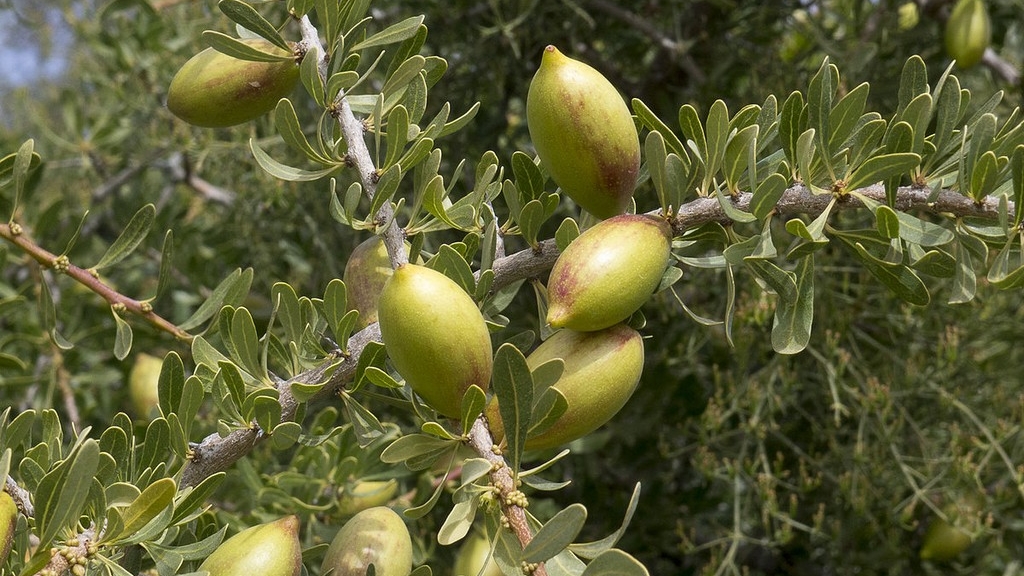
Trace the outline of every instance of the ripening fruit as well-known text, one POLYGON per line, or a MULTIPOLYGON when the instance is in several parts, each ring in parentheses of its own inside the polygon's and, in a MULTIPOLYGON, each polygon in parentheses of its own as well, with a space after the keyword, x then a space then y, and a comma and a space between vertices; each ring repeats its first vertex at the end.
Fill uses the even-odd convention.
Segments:
POLYGON ((921 559, 943 562, 952 560, 966 550, 970 545, 972 541, 970 534, 964 530, 953 525, 937 516, 930 524, 925 534, 922 546, 919 553, 921 559))
POLYGON ((0 566, 4 565, 11 550, 13 543, 13 539, 17 524, 18 512, 16 504, 10 494, 0 488, 0 566))
POLYGON ((945 44, 947 52, 956 60, 956 64, 962 68, 970 68, 980 61, 991 40, 991 20, 983 0, 959 0, 955 6, 946 24, 945 37, 945 44))
POLYGON ((379 236, 374 236, 359 244, 352 252, 344 270, 343 279, 347 292, 349 310, 357 310, 360 314, 356 326, 357 331, 377 321, 377 307, 379 295, 393 271, 385 245, 379 236))
POLYGON ((298 536, 299 520, 295 515, 290 515, 276 521, 247 528, 223 542, 199 567, 199 571, 207 571, 213 576, 299 576, 302 567, 301 558, 301 548, 298 536))
POLYGON ((636 185, 640 162, 639 138, 629 109, 615 87, 599 72, 588 65, 565 56, 552 45, 545 48, 540 66, 531 82, 527 100, 527 120, 531 139, 543 165, 557 184, 580 206, 598 218, 604 219, 622 213, 628 208, 636 185))
POLYGON ((659 285, 669 262, 672 230, 665 220, 645 215, 620 215, 604 221, 587 230, 572 242, 558 258, 551 271, 547 287, 549 298, 547 321, 553 328, 567 328, 579 331, 594 331, 609 327, 625 320, 645 302, 659 285))
MULTIPOLYGON (((227 127, 253 120, 274 108, 279 100, 291 92, 299 80, 299 67, 294 58, 273 62, 257 62, 237 59, 208 47, 187 61, 174 76, 168 90, 167 105, 169 110, 184 121, 200 127, 227 127)), ((264 52, 289 56, 287 52, 263 39, 243 39, 241 41, 264 52)))
MULTIPOLYGON (((644 364, 644 352, 642 338, 637 331, 622 323, 597 332, 581 332, 562 330, 549 337, 527 357, 527 363, 531 370, 550 360, 561 358, 564 363, 563 374, 553 386, 565 396, 568 406, 562 416, 548 429, 528 439, 523 448, 530 450, 552 448, 585 436, 607 422, 625 405, 638 384, 644 364)), ((504 435, 497 403, 493 399, 486 412, 495 440, 500 442, 504 435)))
POLYGON ((137 418, 149 420, 159 415, 158 398, 158 385, 162 364, 162 359, 148 354, 143 353, 138 355, 129 373, 129 394, 133 410, 137 418))
POLYGON ((412 547, 411 538, 405 523, 399 515, 387 507, 373 507, 358 513, 347 522, 336 535, 325 553, 321 570, 322 574, 334 576, 365 576, 370 563, 374 565, 376 576, 407 576, 412 570, 412 547))
POLYGON ((473 299, 455 282, 443 274, 427 267, 413 264, 404 264, 394 271, 382 290, 378 304, 378 317, 383 342, 395 367, 409 385, 426 403, 445 416, 459 418, 462 398, 468 388, 474 384, 486 391, 489 385, 493 363, 491 339, 484 320, 473 299))
POLYGON ((493 558, 487 538, 480 534, 474 533, 467 538, 458 551, 454 567, 453 576, 503 576, 502 572, 493 558))
POLYGON ((390 501, 397 493, 398 485, 397 480, 390 479, 386 481, 360 481, 344 488, 339 495, 339 512, 345 516, 350 516, 369 508, 383 505, 390 501))

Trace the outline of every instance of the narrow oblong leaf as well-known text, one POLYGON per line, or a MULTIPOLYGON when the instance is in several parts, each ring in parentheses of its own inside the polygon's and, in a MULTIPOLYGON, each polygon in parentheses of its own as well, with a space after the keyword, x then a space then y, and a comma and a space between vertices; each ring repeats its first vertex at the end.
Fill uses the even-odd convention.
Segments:
POLYGON ((148 233, 155 219, 156 209, 153 204, 146 204, 136 212, 128 224, 118 237, 110 246, 98 262, 93 268, 97 270, 117 263, 121 261, 137 248, 148 233))
POLYGON ((207 45, 222 53, 237 59, 261 62, 278 62, 294 58, 288 49, 288 54, 271 54, 221 32, 207 30, 202 33, 202 39, 207 45))
POLYGON ((349 50, 351 52, 357 52, 364 49, 379 46, 401 42, 415 35, 423 22, 424 17, 423 15, 412 17, 388 27, 381 31, 352 46, 349 50))
POLYGON ((587 517, 587 510, 582 504, 574 503, 556 514, 538 531, 530 542, 522 551, 522 560, 526 562, 543 562, 553 557, 569 546, 575 539, 582 529, 587 517))
POLYGON ((648 570, 636 559, 622 550, 612 549, 593 559, 580 576, 649 576, 648 570))
POLYGON ((499 410, 502 420, 508 449, 506 455, 513 471, 518 471, 521 458, 529 429, 533 403, 533 386, 532 375, 522 353, 513 345, 505 342, 495 354, 492 375, 492 382, 499 404, 499 410))
POLYGON ((291 49, 273 25, 269 22, 250 5, 240 0, 220 0, 218 7, 228 18, 250 31, 255 33, 279 47, 286 50, 291 49))
POLYGON ((161 478, 148 486, 122 514, 122 536, 129 537, 141 529, 172 503, 177 490, 174 480, 170 478, 161 478))
POLYGON ((908 173, 920 164, 920 156, 915 153, 892 153, 872 157, 856 168, 847 183, 847 189, 856 189, 908 173))
POLYGON ((814 272, 813 255, 807 255, 799 261, 794 272, 796 277, 797 293, 795 300, 781 300, 777 306, 772 328, 772 344, 775 351, 781 354, 794 354, 804 350, 809 343, 813 321, 813 280, 814 272))

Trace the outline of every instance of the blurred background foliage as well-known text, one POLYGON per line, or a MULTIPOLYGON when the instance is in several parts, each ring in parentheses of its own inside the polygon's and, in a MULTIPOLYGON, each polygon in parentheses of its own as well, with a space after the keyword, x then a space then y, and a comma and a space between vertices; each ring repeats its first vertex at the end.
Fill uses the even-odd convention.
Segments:
MULTIPOLYGON (((817 257, 815 334, 809 349, 794 357, 775 355, 770 346, 771 301, 749 277, 740 277, 732 346, 721 329, 696 326, 666 294, 647 307, 648 364, 639 391, 612 424, 576 445, 554 474, 574 482, 553 497, 563 506, 577 500, 613 513, 592 513, 584 536, 601 537, 616 528, 635 482, 644 482, 640 508, 622 545, 656 574, 1014 574, 1024 558, 1024 436, 1024 368, 1021 294, 982 289, 969 305, 946 306, 940 283, 928 308, 902 304, 839 250, 827 249, 817 257), (918 553, 927 525, 941 514, 976 537, 967 551, 948 563, 922 562, 918 553)), ((203 29, 230 31, 213 0, 51 0, 1 0, 4 74, 0 74, 0 150, 9 154, 31 136, 45 162, 19 218, 39 244, 59 254, 81 223, 83 233, 68 254, 74 263, 94 263, 141 205, 155 203, 158 220, 143 249, 103 275, 124 294, 152 297, 164 230, 174 230, 173 290, 155 303, 158 312, 180 323, 230 270, 241 267, 256 270, 249 306, 256 318, 267 318, 271 284, 285 280, 300 294, 319 296, 329 280, 340 277, 349 251, 365 236, 331 220, 325 183, 281 183, 261 172, 250 158, 248 139, 284 151, 268 119, 226 130, 196 130, 173 118, 164 106, 167 85, 178 66, 200 48, 203 29)), ((640 98, 663 118, 673 118, 683 103, 704 111, 718 98, 732 109, 803 88, 826 56, 842 71, 842 90, 870 81, 869 107, 887 117, 895 108, 899 73, 908 55, 921 54, 933 82, 950 63, 941 38, 953 1, 555 0, 381 0, 370 8, 382 25, 422 12, 430 32, 425 51, 447 58, 450 71, 432 91, 427 115, 448 100, 459 113, 479 100, 483 105, 473 125, 442 143, 448 164, 466 157, 471 167, 487 149, 506 162, 515 150, 530 150, 524 115, 525 94, 544 45, 551 44, 603 71, 627 96, 640 98)), ((0 246, 0 350, 21 360, 0 365, 0 406, 59 409, 68 426, 106 426, 115 412, 128 409, 125 380, 135 353, 189 352, 165 334, 137 328, 133 355, 121 363, 111 356, 114 328, 108 306, 92 294, 31 264, 11 246, 0 246), (61 351, 47 339, 34 304, 40 281, 53 287, 61 331, 76 347, 61 351)), ((228 514, 285 514, 290 502, 231 487, 276 483, 288 471, 291 458, 260 449, 241 464, 217 496, 228 514)), ((1024 0, 989 0, 995 55, 1019 72, 1024 58, 1024 0)), ((1020 80, 984 65, 955 72, 979 103, 997 90, 1006 91, 1001 117, 1021 102, 1020 80)), ((689 271, 681 284, 687 300, 706 316, 723 317, 726 282, 721 274, 689 271)), ((419 555, 443 574, 451 553, 430 543, 428 523, 422 523, 419 555)), ((537 315, 531 292, 525 289, 506 314, 528 327, 537 315)), ((256 4, 273 21, 283 21, 283 2, 256 4)), ((652 189, 637 194, 641 210, 656 205, 652 189)), ((413 491, 423 479, 405 475, 402 489, 413 491)), ((387 477, 387 470, 373 469, 356 474, 387 477)), ((9 215, 10 205, 0 196, 0 214, 9 215)))

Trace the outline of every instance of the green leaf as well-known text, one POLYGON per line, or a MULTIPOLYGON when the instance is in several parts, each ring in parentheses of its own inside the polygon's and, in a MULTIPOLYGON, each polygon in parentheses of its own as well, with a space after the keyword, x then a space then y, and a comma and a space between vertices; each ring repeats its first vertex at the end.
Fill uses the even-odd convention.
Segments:
POLYGON ((225 342, 232 359, 236 360, 248 373, 262 379, 263 371, 260 360, 259 340, 251 313, 245 307, 235 309, 231 317, 229 337, 225 342))
MULTIPOLYGON (((305 135, 297 117, 295 110, 290 100, 286 98, 281 98, 275 108, 274 113, 275 125, 283 140, 294 149, 302 153, 311 161, 325 165, 330 165, 332 170, 337 163, 319 152, 313 149, 305 135)), ((256 147, 255 140, 250 140, 251 146, 256 147)))
POLYGON ((953 241, 954 237, 953 232, 942 226, 921 219, 915 216, 902 211, 896 211, 896 215, 899 221, 900 238, 912 243, 928 247, 945 245, 953 241))
POLYGON ((858 124, 861 120, 870 90, 870 84, 864 82, 848 92, 839 100, 832 109, 829 116, 829 123, 831 127, 831 134, 827 143, 827 148, 831 154, 835 153, 855 132, 858 124))
MULTIPOLYGON (((303 85, 319 107, 325 108, 331 103, 327 101, 327 88, 323 79, 320 74, 319 65, 321 58, 321 47, 317 44, 313 44, 303 57, 300 66, 300 80, 303 85)), ((337 94, 338 90, 337 88, 331 97, 337 94)))
POLYGON ((533 403, 533 383, 532 376, 523 354, 513 345, 506 343, 501 345, 495 355, 492 376, 493 387, 499 403, 499 410, 502 420, 508 449, 506 455, 513 471, 518 471, 524 446, 531 423, 530 419, 533 403))
POLYGON ((150 422, 146 430, 141 450, 137 450, 136 470, 143 471, 149 468, 154 468, 159 464, 165 461, 169 454, 170 434, 168 423, 164 418, 156 418, 150 422))
POLYGON ((436 254, 427 262, 426 266, 444 274, 456 282, 470 296, 474 295, 476 284, 475 278, 468 262, 448 243, 440 246, 436 254))
POLYGON ((779 119, 779 136, 782 142, 782 146, 790 166, 795 168, 799 165, 797 152, 800 135, 804 132, 806 120, 803 96, 799 91, 793 91, 783 104, 782 110, 779 119))
POLYGON ((898 238, 900 229, 898 216, 895 210, 886 205, 879 205, 874 211, 876 219, 876 227, 879 233, 884 237, 889 239, 898 238))
POLYGON ((758 125, 752 125, 743 129, 730 138, 725 152, 723 169, 722 170, 730 191, 735 192, 739 190, 739 179, 750 163, 751 155, 751 149, 756 146, 756 139, 758 135, 758 125))
POLYGON ((222 471, 210 475, 193 487, 185 487, 177 494, 174 509, 174 513, 171 520, 172 524, 177 524, 189 516, 194 510, 203 505, 216 490, 226 477, 226 473, 222 471))
POLYGON ((762 220, 772 213, 775 207, 787 188, 788 182, 784 175, 777 173, 773 173, 759 184, 753 194, 750 204, 750 210, 758 220, 762 220))
POLYGON ((254 32, 284 50, 290 50, 288 45, 273 25, 248 4, 239 0, 220 0, 218 7, 228 18, 250 31, 254 32))
POLYGON ((155 300, 161 297, 164 293, 169 285, 173 263, 173 234, 171 230, 167 230, 161 250, 160 265, 156 290, 153 299, 155 300))
POLYGON ((627 553, 617 549, 612 549, 600 555, 589 563, 581 576, 650 576, 644 565, 627 553))
POLYGON ((993 151, 989 150, 982 154, 974 166, 974 168, 970 175, 970 195, 975 201, 980 202, 994 190, 999 182, 999 169, 997 157, 993 151))
POLYGON ((860 242, 853 242, 844 238, 843 240, 853 249, 854 254, 869 271, 896 295, 908 303, 924 306, 930 302, 930 296, 927 287, 921 280, 909 267, 902 265, 893 265, 882 261, 869 253, 860 242))
POLYGON ((724 101, 716 100, 712 105, 709 111, 706 124, 707 154, 706 161, 705 190, 709 189, 710 181, 722 165, 726 150, 728 137, 729 115, 728 109, 724 101))
POLYGON ((397 464, 424 455, 446 450, 453 445, 451 441, 424 434, 410 434, 399 438, 392 442, 381 454, 380 459, 384 464, 397 464))
POLYGON ((162 478, 150 484, 121 515, 123 523, 120 534, 113 542, 117 542, 133 535, 145 526, 172 503, 177 490, 174 480, 170 478, 162 478))
POLYGON ((156 211, 154 204, 146 204, 136 212, 128 224, 118 237, 111 245, 93 268, 98 270, 117 263, 121 261, 138 247, 148 233, 155 219, 156 211))
POLYGON ((78 521, 81 512, 86 502, 91 484, 99 463, 100 453, 98 441, 86 438, 67 458, 42 478, 35 492, 36 529, 39 535, 39 549, 46 550, 62 530, 73 527, 78 521))
POLYGON ((133 341, 133 332, 130 326, 112 306, 111 311, 116 324, 115 340, 113 352, 115 358, 119 360, 124 360, 130 352, 133 341))
POLYGON ((385 434, 385 430, 383 426, 374 414, 364 406, 355 400, 348 394, 343 394, 342 397, 349 420, 352 424, 354 429, 357 441, 361 447, 365 447, 385 434))
POLYGON ((539 167, 535 163, 531 157, 521 151, 517 151, 512 154, 511 164, 515 178, 515 183, 519 191, 529 199, 538 199, 544 192, 545 178, 539 167))
POLYGON ((774 350, 781 354, 795 354, 805 349, 810 340, 814 309, 813 304, 813 286, 814 266, 813 255, 807 255, 798 262, 795 272, 797 288, 796 298, 792 300, 786 300, 780 299, 775 312, 772 329, 772 345, 774 350))
POLYGON ((524 548, 522 554, 522 560, 526 562, 543 562, 556 555, 569 546, 578 535, 584 526, 587 516, 587 510, 582 504, 574 503, 556 514, 535 534, 533 539, 524 548))
POLYGON ((287 54, 266 52, 221 32, 206 29, 202 34, 202 38, 205 43, 219 52, 240 60, 263 62, 278 62, 290 60, 294 58, 289 49, 287 54))
POLYGON ((741 223, 754 221, 758 218, 751 213, 742 211, 739 207, 734 205, 736 199, 734 196, 723 191, 716 194, 716 197, 725 215, 733 221, 741 223))
POLYGON ((424 16, 420 15, 409 18, 386 28, 379 32, 354 45, 348 50, 351 52, 358 52, 365 49, 380 46, 401 42, 415 35, 423 22, 424 16))
POLYGON ((855 169, 847 183, 846 189, 853 190, 908 173, 920 164, 920 155, 913 153, 892 153, 875 156, 867 160, 855 169))
POLYGON ((244 272, 240 269, 236 269, 223 280, 211 293, 209 297, 196 311, 191 317, 177 327, 188 332, 205 322, 218 312, 227 298, 238 291, 247 291, 252 279, 252 273, 251 269, 244 272))
POLYGON ((678 114, 678 121, 682 130, 683 135, 694 142, 702 162, 706 164, 708 155, 707 146, 707 140, 705 136, 704 128, 695 109, 692 105, 686 104, 681 107, 678 114))
POLYGON ((567 216, 559 226, 555 234, 556 245, 559 251, 564 251, 567 246, 579 236, 580 232, 578 224, 571 218, 567 216))
POLYGON ((256 143, 255 139, 250 139, 250 148, 254 159, 263 170, 272 176, 281 180, 297 182, 319 180, 344 167, 344 163, 338 162, 318 170, 309 171, 296 168, 283 164, 272 158, 256 143))
POLYGON ((642 124, 647 127, 650 131, 659 133, 665 140, 669 148, 677 154, 685 154, 685 148, 683 144, 679 139, 664 122, 659 119, 641 100, 634 98, 631 101, 632 109, 642 124))
MULTIPOLYGON (((284 328, 288 339, 294 342, 300 342, 306 324, 302 316, 298 297, 295 291, 288 283, 278 282, 271 287, 271 300, 277 309, 277 319, 284 328)), ((334 278, 328 286, 329 291, 332 283, 341 281, 334 278)), ((327 307, 325 297, 325 308, 327 307)))
MULTIPOLYGON (((11 168, 15 185, 15 196, 14 203, 12 207, 12 218, 20 204, 24 194, 26 184, 34 163, 38 164, 40 158, 34 151, 34 139, 27 139, 19 148, 11 163, 11 168)), ((6 171, 3 166, 4 162, 0 162, 0 177, 2 177, 6 171)), ((4 158, 6 161, 10 156, 4 158)))
POLYGON ((747 256, 742 260, 757 277, 764 281, 782 300, 791 302, 796 300, 798 292, 796 275, 792 272, 784 270, 769 260, 747 256))
POLYGON ((898 110, 900 113, 908 106, 911 101, 919 95, 928 93, 927 68, 922 58, 917 55, 913 55, 907 60, 902 71, 898 95, 898 110))
POLYGON ((1010 168, 1012 187, 1012 197, 1015 207, 1013 223, 1015 227, 1019 227, 1024 217, 1024 145, 1020 145, 1015 148, 1010 161, 1010 168))
POLYGON ((569 548, 570 551, 583 558, 593 559, 611 549, 626 532, 638 505, 641 488, 639 481, 635 486, 621 525, 617 530, 608 536, 600 540, 592 542, 572 544, 569 548))
MULTIPOLYGON (((815 130, 817 141, 816 146, 823 152, 821 157, 828 166, 831 161, 831 155, 828 146, 831 134, 830 120, 835 89, 833 71, 834 65, 829 64, 827 56, 809 83, 807 93, 807 107, 809 127, 815 130)), ((835 72, 836 77, 839 72, 835 72)))
POLYGON ((475 385, 471 385, 467 390, 463 398, 461 406, 461 421, 463 434, 468 435, 473 424, 483 411, 486 404, 486 398, 485 394, 481 388, 475 385))

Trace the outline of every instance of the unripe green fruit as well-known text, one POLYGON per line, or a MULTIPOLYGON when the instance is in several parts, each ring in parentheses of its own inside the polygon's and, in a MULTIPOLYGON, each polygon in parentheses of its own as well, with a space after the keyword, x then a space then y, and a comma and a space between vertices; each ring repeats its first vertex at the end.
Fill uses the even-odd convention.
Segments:
POLYGON ((968 548, 972 541, 970 534, 964 530, 952 525, 947 521, 937 517, 931 521, 925 534, 922 546, 919 553, 921 559, 944 562, 954 559, 968 548))
POLYGON ((344 270, 343 279, 347 292, 349 310, 358 310, 359 316, 356 326, 357 331, 377 321, 377 309, 379 296, 385 284, 393 272, 387 250, 380 236, 373 236, 359 244, 352 252, 344 270))
POLYGON ((670 258, 671 228, 664 220, 644 215, 620 215, 604 221, 587 230, 572 242, 558 258, 551 271, 547 287, 549 298, 547 321, 552 327, 584 331, 596 331, 624 321, 648 299, 659 285, 670 258))
POLYGON ((17 526, 18 510, 13 498, 7 492, 0 489, 0 566, 4 565, 11 550, 13 543, 14 534, 17 526))
POLYGON ((158 385, 163 359, 144 353, 138 355, 129 373, 129 394, 132 407, 137 418, 149 420, 159 415, 158 398, 158 385))
MULTIPOLYGON (((625 405, 638 384, 644 364, 644 352, 642 338, 637 331, 623 324, 595 332, 577 332, 570 330, 562 330, 554 334, 534 350, 526 359, 531 370, 553 359, 560 358, 564 361, 563 374, 553 386, 563 394, 568 404, 566 411, 550 428, 538 435, 528 439, 523 448, 530 450, 552 448, 585 436, 607 422, 625 405)), ((500 442, 504 435, 497 402, 493 399, 487 410, 487 416, 495 439, 500 442)))
POLYGON ((299 520, 295 515, 289 515, 276 521, 247 528, 223 542, 199 567, 199 571, 207 571, 212 576, 298 576, 301 571, 301 548, 298 536, 299 520))
MULTIPOLYGON (((225 127, 240 124, 254 119, 272 110, 279 100, 291 92, 299 80, 299 67, 293 58, 275 62, 257 62, 237 59, 208 47, 187 61, 174 76, 168 90, 167 105, 169 110, 184 121, 200 127, 225 127)), ((262 39, 243 39, 242 42, 268 53, 288 56, 285 51, 262 39)))
POLYGON ((489 385, 493 363, 491 339, 483 318, 473 299, 455 282, 443 274, 427 267, 413 264, 404 264, 395 270, 381 292, 378 304, 378 318, 383 342, 395 367, 409 385, 426 403, 445 416, 459 418, 462 397, 472 384, 486 391, 489 385))
POLYGON ((369 508, 380 506, 386 504, 397 494, 398 484, 394 478, 386 481, 360 481, 351 486, 344 489, 339 496, 339 512, 346 516, 351 516, 369 508))
POLYGON ((490 550, 490 545, 487 539, 482 535, 474 533, 469 536, 461 546, 457 553, 453 576, 503 576, 501 569, 494 560, 490 550))
POLYGON ((527 119, 530 135, 537 153, 552 178, 576 203, 595 216, 604 219, 624 212, 629 206, 636 184, 640 162, 639 138, 630 111, 614 86, 599 72, 588 65, 565 56, 553 46, 547 46, 543 54, 541 64, 530 85, 527 101, 527 119))
POLYGON ((374 565, 376 576, 407 576, 412 570, 412 547, 411 538, 405 523, 397 513, 386 507, 374 507, 358 513, 341 528, 330 544, 323 560, 321 573, 330 576, 364 576, 370 564, 374 565))
POLYGON ((959 0, 946 23, 945 38, 946 51, 956 60, 956 64, 962 68, 970 68, 980 61, 991 40, 991 23, 989 15, 983 0, 959 0))

